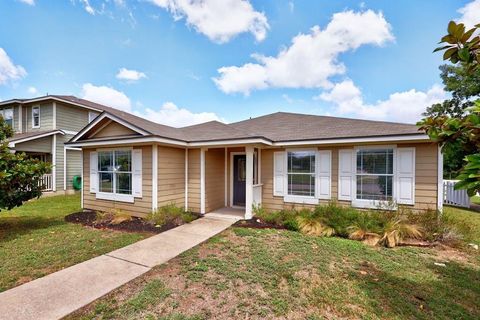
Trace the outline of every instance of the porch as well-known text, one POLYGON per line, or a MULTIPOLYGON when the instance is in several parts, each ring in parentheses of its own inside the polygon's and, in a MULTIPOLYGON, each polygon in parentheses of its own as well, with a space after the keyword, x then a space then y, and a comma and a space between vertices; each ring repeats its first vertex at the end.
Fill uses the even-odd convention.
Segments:
MULTIPOLYGON (((198 160, 199 165, 200 184, 200 188, 198 196, 200 213, 221 217, 222 216, 235 217, 239 219, 250 219, 253 215, 253 207, 262 204, 262 193, 263 186, 261 182, 261 148, 258 146, 254 146, 192 149, 187 153, 190 158, 188 162, 191 170, 187 172, 188 180, 194 182, 196 171, 193 164, 198 160), (198 159, 196 159, 196 150, 198 150, 198 159)), ((195 194, 196 190, 195 185, 189 183, 188 198, 191 204, 195 204, 195 194)))

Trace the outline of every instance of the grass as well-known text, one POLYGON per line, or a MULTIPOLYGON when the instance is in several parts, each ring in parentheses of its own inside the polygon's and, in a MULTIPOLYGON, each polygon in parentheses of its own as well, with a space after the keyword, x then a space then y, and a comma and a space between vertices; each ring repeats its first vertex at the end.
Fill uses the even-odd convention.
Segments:
POLYGON ((471 202, 477 204, 479 204, 480 206, 480 196, 474 196, 472 197, 471 198, 471 202))
MULTIPOLYGON (((71 319, 235 319, 258 318, 318 319, 480 319, 480 310, 477 305, 480 298, 480 265, 479 252, 468 248, 464 251, 448 248, 431 248, 401 247, 390 249, 378 247, 372 248, 360 242, 336 237, 326 238, 310 236, 287 230, 231 228, 165 264, 123 286, 69 317, 71 319), (445 263, 446 267, 435 265, 435 262, 445 263)), ((450 215, 460 223, 466 218, 480 231, 480 214, 446 207, 450 215)), ((474 237, 480 242, 480 233, 474 237)))
POLYGON ((47 197, 31 201, 13 210, 0 212, 0 259, 1 263, 0 270, 0 291, 2 291, 59 270, 137 241, 147 236, 146 234, 117 232, 108 230, 99 230, 65 222, 63 216, 80 210, 80 195, 47 197))

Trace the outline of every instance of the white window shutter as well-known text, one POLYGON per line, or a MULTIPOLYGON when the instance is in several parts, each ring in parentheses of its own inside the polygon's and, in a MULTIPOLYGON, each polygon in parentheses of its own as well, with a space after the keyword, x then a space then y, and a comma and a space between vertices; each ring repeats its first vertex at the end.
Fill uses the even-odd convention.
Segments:
POLYGON ((415 197, 415 148, 397 148, 396 153, 396 164, 397 188, 396 197, 397 203, 402 204, 408 204, 413 205, 415 197))
POLYGON ((286 178, 286 155, 284 151, 274 152, 274 169, 273 178, 274 196, 283 196, 287 193, 285 192, 286 178))
POLYGON ((98 191, 99 180, 98 173, 98 153, 96 152, 90 152, 90 192, 93 193, 99 192, 98 191))
POLYGON ((142 197, 142 149, 133 149, 132 154, 132 193, 134 197, 142 197))
POLYGON ((354 169, 353 162, 354 151, 351 149, 343 149, 339 151, 339 166, 338 189, 338 199, 351 201, 353 197, 352 193, 353 187, 353 181, 354 169))
POLYGON ((331 197, 331 150, 321 150, 317 152, 316 157, 316 198, 323 199, 330 199, 331 197))

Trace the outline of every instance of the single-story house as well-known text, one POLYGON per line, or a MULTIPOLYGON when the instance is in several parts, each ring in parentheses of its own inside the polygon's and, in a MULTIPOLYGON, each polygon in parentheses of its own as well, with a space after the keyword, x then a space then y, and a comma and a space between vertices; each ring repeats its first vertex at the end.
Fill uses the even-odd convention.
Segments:
POLYGON ((229 124, 214 121, 181 128, 175 128, 155 123, 125 112, 113 114, 104 111, 70 140, 68 146, 82 149, 83 179, 82 208, 104 211, 114 207, 136 216, 143 216, 161 206, 172 203, 203 214, 226 207, 239 208, 246 219, 251 218, 253 206, 260 205, 267 210, 277 210, 282 208, 312 206, 333 200, 359 208, 374 208, 387 203, 408 206, 415 210, 442 208, 442 156, 438 144, 432 141, 414 125, 280 112, 229 124))

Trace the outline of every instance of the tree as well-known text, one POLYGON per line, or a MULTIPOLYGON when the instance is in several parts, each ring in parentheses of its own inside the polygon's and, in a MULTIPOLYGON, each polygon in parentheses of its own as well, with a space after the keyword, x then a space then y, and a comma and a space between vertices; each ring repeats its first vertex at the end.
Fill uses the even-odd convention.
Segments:
POLYGON ((9 124, 8 125, 0 115, 0 210, 5 209, 11 209, 22 204, 26 201, 40 196, 42 192, 43 186, 41 183, 41 176, 50 171, 50 165, 35 159, 28 158, 25 153, 14 153, 8 146, 8 139, 13 136, 13 131, 9 124))
MULTIPOLYGON (((480 191, 480 100, 471 103, 474 105, 465 109, 465 112, 459 112, 455 111, 448 114, 433 114, 421 120, 418 124, 422 130, 426 131, 430 138, 442 144, 444 148, 460 148, 464 153, 468 154, 465 158, 466 165, 462 169, 458 178, 461 181, 455 185, 457 189, 467 189, 469 195, 473 195, 480 191)), ((460 66, 465 72, 461 74, 473 82, 480 69, 480 36, 475 35, 477 29, 480 28, 480 24, 465 32, 465 27, 462 23, 457 24, 452 20, 448 26, 448 34, 442 38, 440 43, 447 43, 449 44, 435 49, 434 52, 444 50, 443 59, 460 66)), ((455 87, 459 93, 459 97, 463 97, 471 93, 476 84, 466 85, 463 82, 453 81, 450 84, 455 87)))

